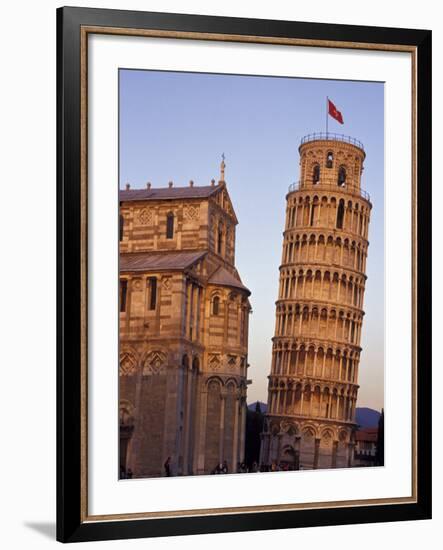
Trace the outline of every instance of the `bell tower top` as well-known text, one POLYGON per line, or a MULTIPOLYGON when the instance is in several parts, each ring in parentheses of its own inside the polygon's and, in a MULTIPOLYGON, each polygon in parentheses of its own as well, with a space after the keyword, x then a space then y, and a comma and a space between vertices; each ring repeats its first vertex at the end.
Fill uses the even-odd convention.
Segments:
POLYGON ((366 156, 363 144, 352 137, 330 133, 317 133, 304 136, 299 147, 300 161, 300 182, 296 185, 297 189, 307 188, 311 189, 340 190, 359 195, 369 200, 369 196, 361 188, 361 175, 363 171, 363 164, 366 156))

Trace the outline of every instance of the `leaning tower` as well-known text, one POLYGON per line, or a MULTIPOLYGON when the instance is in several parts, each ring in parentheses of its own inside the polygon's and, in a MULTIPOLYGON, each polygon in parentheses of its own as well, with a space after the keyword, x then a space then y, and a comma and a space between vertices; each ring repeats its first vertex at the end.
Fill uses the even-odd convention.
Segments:
POLYGON ((352 465, 360 352, 361 331, 364 313, 363 306, 370 212, 372 206, 368 194, 361 189, 361 177, 365 155, 363 145, 350 137, 332 134, 312 134, 303 138, 300 145, 300 181, 290 186, 286 199, 287 203, 278 299, 276 303, 276 319, 268 393, 268 406, 261 448, 261 463, 286 462, 296 469, 347 467, 352 465))

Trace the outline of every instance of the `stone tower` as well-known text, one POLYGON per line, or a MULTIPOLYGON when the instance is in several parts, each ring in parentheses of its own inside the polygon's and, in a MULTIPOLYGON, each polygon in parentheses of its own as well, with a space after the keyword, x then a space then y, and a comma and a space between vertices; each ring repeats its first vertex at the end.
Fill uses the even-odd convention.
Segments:
POLYGON ((261 463, 286 462, 296 469, 347 467, 352 465, 359 366, 361 332, 364 313, 363 306, 370 212, 372 206, 368 194, 361 189, 361 177, 365 155, 363 145, 352 138, 333 134, 313 134, 302 139, 300 147, 300 181, 290 186, 286 199, 287 203, 278 299, 276 303, 276 322, 268 390, 268 406, 261 448, 261 463))

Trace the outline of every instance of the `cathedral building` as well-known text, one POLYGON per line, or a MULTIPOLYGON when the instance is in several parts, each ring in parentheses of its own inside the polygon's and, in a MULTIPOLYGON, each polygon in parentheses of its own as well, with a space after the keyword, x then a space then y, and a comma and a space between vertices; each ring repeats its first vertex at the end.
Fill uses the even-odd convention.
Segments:
POLYGON ((236 472, 238 463, 244 460, 246 408, 249 300, 250 291, 243 285, 235 266, 235 234, 237 219, 224 179, 225 165, 223 160, 218 184, 213 180, 208 186, 197 186, 191 181, 188 187, 175 187, 172 182, 164 188, 131 189, 128 184, 120 193, 120 296, 119 300, 120 322, 119 406, 120 414, 120 473, 131 471, 135 477, 164 476, 169 468, 171 475, 208 474, 221 462, 226 461, 229 472, 236 472))
POLYGON ((356 427, 355 420, 363 318, 363 306, 370 212, 372 207, 369 196, 360 186, 365 154, 362 143, 346 136, 315 134, 304 137, 299 148, 300 160, 300 181, 290 187, 286 199, 286 222, 284 230, 279 292, 276 304, 276 321, 268 389, 268 407, 262 439, 260 460, 262 464, 288 462, 297 469, 331 468, 352 466, 356 427))

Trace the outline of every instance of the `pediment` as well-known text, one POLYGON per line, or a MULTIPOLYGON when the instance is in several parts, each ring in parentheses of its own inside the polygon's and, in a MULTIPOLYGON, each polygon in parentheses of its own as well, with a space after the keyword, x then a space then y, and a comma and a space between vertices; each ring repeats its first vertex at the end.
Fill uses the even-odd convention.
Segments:
POLYGON ((225 184, 223 184, 219 192, 215 195, 214 199, 219 208, 221 208, 228 216, 232 218, 236 225, 238 222, 233 205, 228 192, 227 188, 225 184))

